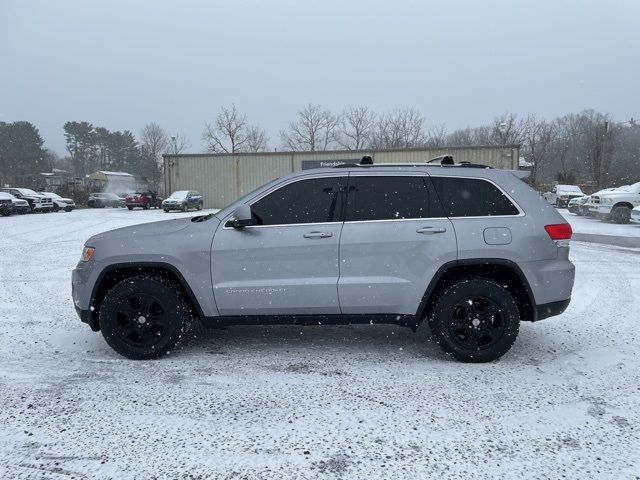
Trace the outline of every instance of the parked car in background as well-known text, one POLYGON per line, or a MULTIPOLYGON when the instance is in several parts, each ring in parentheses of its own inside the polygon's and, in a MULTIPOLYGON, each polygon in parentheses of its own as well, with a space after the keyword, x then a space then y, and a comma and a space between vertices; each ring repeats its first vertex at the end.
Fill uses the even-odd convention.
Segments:
POLYGON ((604 220, 610 220, 616 223, 622 224, 629 223, 631 216, 632 209, 640 205, 640 182, 630 185, 622 187, 606 192, 592 195, 589 210, 596 216, 604 220))
POLYGON ((125 207, 125 199, 113 193, 101 192, 103 193, 91 193, 88 198, 87 205, 92 208, 117 207, 125 207))
POLYGON ((12 195, 0 191, 0 216, 9 216, 14 212, 14 208, 12 199, 12 195))
POLYGON ((633 208, 635 209, 632 209, 630 220, 630 222, 640 224, 640 206, 636 207, 633 208))
POLYGON ((53 207, 53 199, 49 196, 40 194, 32 190, 27 188, 10 187, 0 189, 1 192, 9 193, 18 199, 22 199, 28 203, 30 212, 44 212, 46 213, 52 211, 53 207))
POLYGON ((11 207, 9 208, 3 206, 3 215, 18 214, 24 214, 30 212, 31 210, 29 203, 25 200, 17 198, 9 193, 4 192, 0 192, 0 200, 4 200, 1 202, 11 207))
POLYGON ((162 207, 166 213, 172 210, 179 210, 186 211, 190 209, 194 209, 201 210, 203 207, 203 197, 198 191, 177 191, 172 193, 170 197, 166 199, 162 202, 162 207))
POLYGON ((137 207, 145 209, 154 208, 160 208, 162 204, 162 198, 158 197, 156 192, 148 190, 146 191, 139 191, 130 193, 126 195, 125 199, 125 203, 128 209, 131 210, 137 207))
POLYGON ((57 212, 61 210, 68 212, 72 211, 76 206, 74 200, 70 198, 65 198, 55 193, 45 192, 39 192, 40 194, 51 197, 53 201, 53 211, 57 212))
POLYGON ((555 185, 551 191, 543 194, 543 197, 551 204, 557 207, 562 207, 567 206, 570 200, 577 197, 581 197, 585 195, 582 191, 579 186, 573 185, 555 185))
POLYGON ((595 210, 590 209, 594 206, 593 201, 594 196, 598 196, 603 193, 617 190, 618 186, 613 188, 607 188, 594 193, 589 196, 587 202, 583 205, 582 209, 583 211, 583 215, 591 217, 595 216, 595 210))
POLYGON ((569 212, 573 213, 580 216, 584 215, 583 207, 586 204, 590 197, 588 196, 584 196, 582 197, 577 197, 570 200, 568 204, 568 208, 569 212))

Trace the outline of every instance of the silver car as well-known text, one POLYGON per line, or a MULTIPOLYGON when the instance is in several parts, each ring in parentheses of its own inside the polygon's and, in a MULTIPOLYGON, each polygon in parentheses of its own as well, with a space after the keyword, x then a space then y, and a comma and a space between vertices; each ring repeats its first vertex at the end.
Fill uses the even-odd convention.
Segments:
POLYGON ((111 348, 131 359, 159 358, 173 349, 196 321, 213 328, 239 324, 286 323, 305 324, 390 323, 415 329, 425 319, 442 349, 456 359, 467 362, 491 362, 508 351, 517 337, 520 321, 535 321, 562 313, 570 302, 575 267, 568 259, 571 227, 556 210, 511 171, 476 168, 472 165, 421 165, 359 165, 303 171, 272 181, 214 214, 128 227, 96 235, 86 242, 82 257, 73 273, 73 300, 81 320, 102 333, 111 348))

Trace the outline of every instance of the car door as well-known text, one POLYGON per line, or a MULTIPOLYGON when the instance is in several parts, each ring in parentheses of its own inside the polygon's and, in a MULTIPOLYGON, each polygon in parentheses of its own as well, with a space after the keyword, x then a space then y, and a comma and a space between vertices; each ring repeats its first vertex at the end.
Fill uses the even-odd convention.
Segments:
POLYGON ((384 314, 415 314, 429 283, 440 266, 449 261, 456 260, 457 254, 456 239, 452 223, 442 214, 442 209, 426 175, 403 175, 381 172, 352 172, 349 182, 345 221, 342 232, 340 246, 340 278, 338 284, 339 299, 342 313, 351 314, 377 313, 384 314))
POLYGON ((213 240, 211 260, 212 281, 216 303, 221 315, 281 315, 340 314, 337 291, 339 268, 338 252, 342 223, 341 218, 347 179, 346 174, 338 175, 319 175, 300 177, 275 187, 251 203, 254 225, 234 229, 229 222, 230 217, 224 218, 213 240))

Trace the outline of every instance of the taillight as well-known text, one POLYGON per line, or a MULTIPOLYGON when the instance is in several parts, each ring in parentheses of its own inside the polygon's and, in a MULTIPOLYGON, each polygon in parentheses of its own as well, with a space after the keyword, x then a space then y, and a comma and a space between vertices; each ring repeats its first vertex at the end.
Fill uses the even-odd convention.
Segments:
POLYGON ((566 240, 570 240, 572 236, 572 229, 570 223, 559 224, 547 225, 544 227, 550 238, 555 241, 566 240))

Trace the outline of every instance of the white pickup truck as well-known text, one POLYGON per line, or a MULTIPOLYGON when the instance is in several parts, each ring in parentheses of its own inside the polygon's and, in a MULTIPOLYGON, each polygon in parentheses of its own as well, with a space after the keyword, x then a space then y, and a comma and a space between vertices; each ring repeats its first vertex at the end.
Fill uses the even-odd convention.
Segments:
POLYGON ((552 192, 547 192, 542 195, 545 200, 556 207, 566 207, 571 199, 584 196, 585 195, 581 190, 579 186, 573 185, 555 185, 551 191, 552 192))
POLYGON ((640 182, 630 185, 624 186, 608 192, 600 192, 591 196, 589 207, 590 214, 606 220, 610 220, 616 223, 629 223, 631 215, 632 209, 640 205, 640 182))

